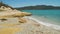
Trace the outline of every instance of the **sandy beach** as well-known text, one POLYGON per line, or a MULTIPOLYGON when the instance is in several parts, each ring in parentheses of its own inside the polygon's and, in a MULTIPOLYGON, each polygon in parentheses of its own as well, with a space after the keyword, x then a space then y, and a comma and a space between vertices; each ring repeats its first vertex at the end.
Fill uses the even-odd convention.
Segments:
POLYGON ((1 11, 0 14, 0 34, 60 34, 60 27, 57 31, 57 29, 54 29, 54 26, 50 24, 48 25, 47 23, 46 25, 44 21, 40 21, 44 19, 42 17, 41 20, 38 20, 38 19, 31 16, 31 13, 24 12, 16 10, 7 10, 5 11, 1 11))
POLYGON ((56 30, 50 27, 48 27, 42 24, 38 23, 37 21, 33 20, 31 18, 28 18, 28 17, 24 17, 27 21, 26 23, 17 23, 17 24, 15 24, 13 23, 13 24, 10 24, 10 25, 8 24, 8 25, 7 24, 3 26, 3 25, 0 25, 0 34, 60 34, 60 31, 56 30), (3 32, 5 32, 3 33, 3 32), (8 25, 9 25, 9 26, 8 25))

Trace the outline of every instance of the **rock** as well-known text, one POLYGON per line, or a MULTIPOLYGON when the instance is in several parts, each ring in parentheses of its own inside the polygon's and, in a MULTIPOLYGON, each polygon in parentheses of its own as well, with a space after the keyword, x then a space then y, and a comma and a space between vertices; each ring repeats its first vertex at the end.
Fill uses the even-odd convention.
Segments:
POLYGON ((11 8, 2 6, 1 5, 0 10, 4 11, 11 10, 13 10, 11 8))
POLYGON ((21 12, 13 14, 14 17, 22 17, 27 16, 31 16, 31 13, 24 12, 21 12))
POLYGON ((31 13, 23 12, 21 13, 25 15, 23 16, 31 16, 32 14, 31 13))
POLYGON ((27 19, 23 18, 18 18, 20 23, 26 23, 27 21, 27 19))
POLYGON ((0 18, 4 18, 11 17, 22 17, 27 16, 31 16, 31 13, 24 12, 14 11, 15 10, 11 11, 0 12, 0 18))
POLYGON ((2 22, 8 20, 6 19, 2 18, 4 19, 0 19, 2 22))

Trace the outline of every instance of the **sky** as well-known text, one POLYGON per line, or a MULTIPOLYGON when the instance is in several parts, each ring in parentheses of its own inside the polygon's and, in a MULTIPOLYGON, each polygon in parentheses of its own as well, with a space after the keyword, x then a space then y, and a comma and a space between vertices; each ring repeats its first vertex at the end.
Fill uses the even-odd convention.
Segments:
POLYGON ((56 6, 60 6, 60 0, 0 0, 1 1, 4 3, 9 5, 13 7, 19 7, 30 6, 41 5, 49 5, 56 6))

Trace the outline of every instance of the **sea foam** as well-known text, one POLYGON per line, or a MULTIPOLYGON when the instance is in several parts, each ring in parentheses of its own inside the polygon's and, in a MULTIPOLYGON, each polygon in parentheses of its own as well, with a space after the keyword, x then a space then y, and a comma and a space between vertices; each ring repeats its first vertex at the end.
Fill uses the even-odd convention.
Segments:
POLYGON ((31 17, 26 17, 29 19, 36 21, 36 22, 49 27, 53 28, 57 30, 60 30, 60 26, 58 25, 53 24, 41 21, 35 18, 31 17))

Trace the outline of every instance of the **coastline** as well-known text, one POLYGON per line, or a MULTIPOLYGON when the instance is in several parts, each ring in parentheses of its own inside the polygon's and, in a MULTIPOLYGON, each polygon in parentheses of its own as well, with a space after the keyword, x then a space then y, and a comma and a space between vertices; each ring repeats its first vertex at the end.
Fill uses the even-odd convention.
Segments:
MULTIPOLYGON (((46 26, 47 24, 45 24, 45 22, 42 22, 38 20, 36 18, 33 18, 29 16, 23 18, 25 18, 28 21, 24 23, 17 23, 15 24, 15 23, 10 24, 8 23, 8 25, 6 24, 6 26, 3 24, 0 28, 3 28, 2 30, 4 31, 1 32, 5 32, 6 31, 6 34, 8 32, 9 33, 9 31, 11 31, 11 30, 15 32, 10 32, 15 34, 16 33, 17 34, 18 33, 18 34, 59 34, 60 33, 60 30, 57 30, 50 27, 46 26), (3 29, 6 29, 6 30, 3 29), (12 29, 10 30, 10 29, 12 29), (4 26, 3 25, 4 25, 4 26), (8 29, 8 30, 7 29, 8 29), (7 31, 6 30, 7 30, 7 31)), ((15 22, 15 21, 14 22, 15 22)))
POLYGON ((35 17, 36 16, 32 16, 27 18, 35 21, 40 24, 44 25, 48 27, 50 27, 57 30, 60 30, 60 25, 53 24, 49 22, 44 22, 44 21, 40 19, 40 20, 35 17))
POLYGON ((40 20, 34 17, 31 17, 31 15, 33 16, 31 13, 28 13, 28 12, 22 12, 22 11, 19 11, 15 9, 13 10, 11 8, 7 8, 3 6, 1 7, 4 11, 0 12, 0 34, 60 34, 60 28, 59 28, 60 26, 54 25, 54 24, 46 23, 47 22, 41 21, 42 19, 40 20), (27 16, 25 17, 25 16, 27 16), (4 7, 4 8, 3 7, 4 7), (5 9, 4 9, 5 8, 5 9))

